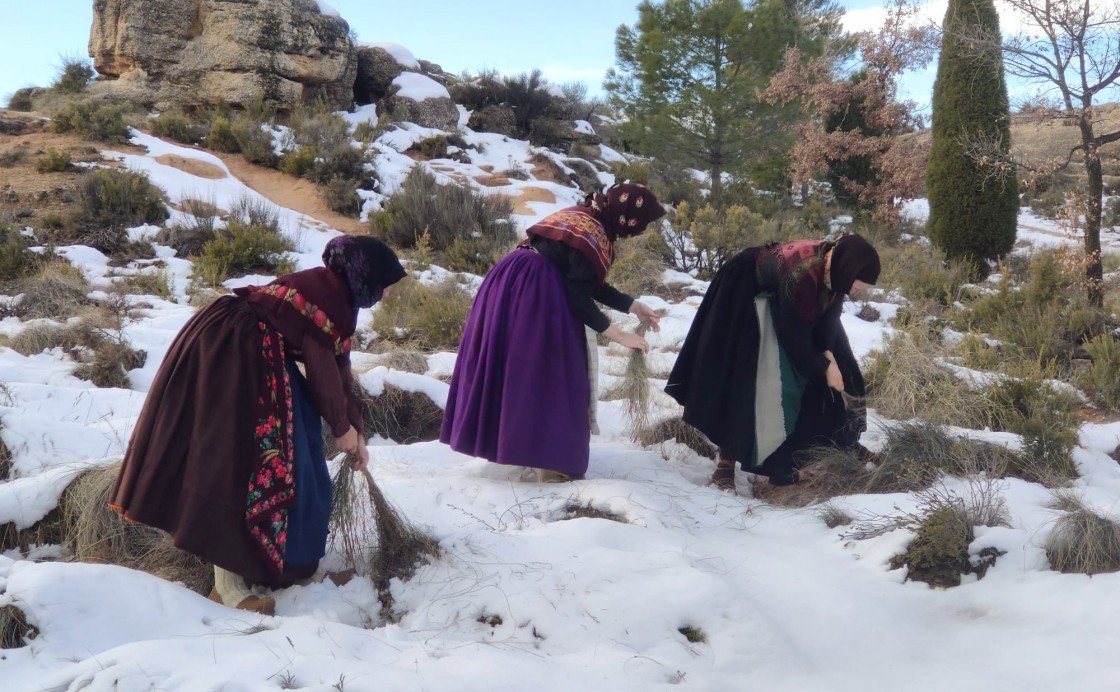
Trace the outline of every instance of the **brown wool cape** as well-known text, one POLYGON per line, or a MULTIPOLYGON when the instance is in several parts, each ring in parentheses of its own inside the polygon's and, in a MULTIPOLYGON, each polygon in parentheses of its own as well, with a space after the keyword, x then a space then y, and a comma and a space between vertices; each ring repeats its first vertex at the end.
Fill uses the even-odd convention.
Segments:
POLYGON ((246 578, 250 582, 277 586, 304 575, 286 574, 276 569, 246 528, 247 490, 261 453, 255 429, 267 362, 262 354, 262 324, 284 339, 286 354, 305 363, 312 398, 332 433, 339 436, 352 425, 361 433, 360 405, 354 392, 348 351, 356 315, 345 280, 323 267, 282 277, 272 284, 296 289, 318 311, 298 308, 263 291, 247 290, 219 299, 193 316, 173 341, 151 387, 132 436, 109 503, 126 518, 170 532, 176 546, 246 578))

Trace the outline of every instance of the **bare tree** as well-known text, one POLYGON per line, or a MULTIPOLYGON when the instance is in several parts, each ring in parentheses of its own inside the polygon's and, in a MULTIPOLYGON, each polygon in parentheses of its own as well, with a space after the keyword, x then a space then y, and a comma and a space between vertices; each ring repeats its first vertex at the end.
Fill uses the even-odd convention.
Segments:
MULTIPOLYGON (((1066 169, 1078 158, 1084 165, 1086 173, 1084 213, 1085 277, 1090 304, 1099 307, 1103 305, 1103 274, 1100 237, 1103 196, 1103 176, 1100 149, 1120 140, 1120 130, 1098 134, 1094 106, 1106 92, 1120 85, 1120 5, 1102 0, 1001 0, 1003 4, 1025 20, 1028 29, 1006 39, 1002 45, 1005 70, 1009 75, 1044 86, 1053 92, 1058 104, 1041 112, 1042 116, 1061 120, 1078 127, 1081 141, 1069 151, 1065 159, 1048 166, 1010 160, 982 142, 969 143, 973 155, 990 166, 995 176, 1013 164, 1036 174, 1050 174, 1066 169)), ((978 51, 989 49, 994 37, 975 35, 961 37, 974 43, 978 51)))

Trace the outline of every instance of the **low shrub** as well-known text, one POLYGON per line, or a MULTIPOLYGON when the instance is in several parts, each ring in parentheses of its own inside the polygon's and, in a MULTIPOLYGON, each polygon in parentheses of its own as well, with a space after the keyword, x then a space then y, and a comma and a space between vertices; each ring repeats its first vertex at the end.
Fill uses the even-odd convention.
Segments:
POLYGON ((129 293, 141 295, 150 295, 169 300, 174 297, 172 286, 172 277, 166 269, 158 269, 154 271, 146 271, 127 277, 124 281, 124 285, 129 293))
POLYGON ((407 177, 401 190, 386 202, 383 211, 369 216, 373 234, 397 247, 414 248, 425 234, 431 249, 449 268, 482 274, 511 248, 516 236, 510 200, 504 196, 483 194, 468 186, 455 183, 441 184, 430 174, 418 166, 407 177))
POLYGON ((279 161, 279 169, 283 172, 296 177, 303 177, 309 173, 314 166, 317 153, 315 147, 305 146, 284 154, 279 161))
POLYGON ((76 94, 82 92, 93 78, 95 73, 91 64, 87 59, 75 57, 64 57, 60 66, 55 80, 50 87, 59 92, 69 94, 76 94))
POLYGON ((235 134, 229 117, 219 116, 212 121, 208 132, 203 141, 204 146, 209 149, 225 153, 237 153, 241 151, 239 141, 235 134))
POLYGON ((1101 334, 1085 344, 1085 348, 1091 358, 1091 365, 1085 375, 1085 387, 1094 403, 1103 409, 1114 412, 1120 411, 1120 340, 1111 334, 1101 334))
POLYGON ((324 201, 331 210, 344 215, 353 216, 360 214, 363 202, 361 197, 357 193, 357 183, 350 179, 335 177, 320 185, 324 201))
POLYGON ((393 343, 407 343, 413 348, 429 351, 457 350, 471 303, 471 297, 450 277, 441 283, 432 285, 422 283, 411 277, 407 277, 393 287, 392 291, 378 305, 373 314, 373 327, 379 339, 393 343))
POLYGON ((7 168, 11 168, 27 157, 28 151, 26 146, 18 145, 0 154, 0 167, 7 168))
POLYGON ((143 224, 160 224, 168 218, 167 198, 163 190, 152 183, 144 173, 118 169, 96 169, 83 174, 78 180, 77 189, 79 207, 80 241, 108 254, 122 249, 128 242, 127 229, 143 224))
POLYGON ((280 275, 294 271, 294 264, 286 255, 292 248, 291 244, 272 229, 259 225, 247 225, 241 222, 232 220, 225 232, 205 244, 201 255, 194 265, 194 273, 207 285, 214 287, 220 286, 226 279, 252 273, 280 275))
POLYGON ((234 118, 231 124, 232 135, 236 140, 239 153, 249 162, 257 165, 274 168, 278 165, 279 157, 275 152, 272 129, 265 123, 253 119, 247 115, 242 115, 234 118))
POLYGON ((67 170, 72 164, 71 157, 68 152, 61 152, 54 149, 50 149, 36 161, 36 169, 39 173, 60 172, 67 170))
POLYGON ((204 128, 196 123, 181 111, 165 111, 150 121, 151 130, 154 135, 189 144, 196 144, 205 133, 204 128))
POLYGON ((125 122, 124 117, 131 107, 126 104, 113 105, 89 101, 83 102, 70 102, 52 117, 51 130, 58 133, 76 132, 93 141, 115 142, 122 143, 127 141, 130 135, 128 126, 125 122))
POLYGON ((27 241, 17 227, 0 220, 0 281, 12 281, 26 276, 34 271, 37 267, 40 256, 30 251, 27 241))

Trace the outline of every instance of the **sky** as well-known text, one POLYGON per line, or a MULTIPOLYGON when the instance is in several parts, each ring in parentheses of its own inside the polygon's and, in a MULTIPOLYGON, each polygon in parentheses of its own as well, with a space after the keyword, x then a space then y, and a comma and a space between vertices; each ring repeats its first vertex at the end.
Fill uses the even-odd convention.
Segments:
MULTIPOLYGON (((614 33, 619 25, 636 23, 638 0, 567 0, 563 3, 519 0, 479 0, 470 4, 459 0, 425 0, 423 17, 410 9, 414 5, 393 0, 327 0, 349 23, 363 42, 395 42, 410 50, 418 58, 434 62, 450 73, 495 69, 504 74, 516 74, 539 67, 550 82, 584 81, 592 94, 600 93, 603 75, 614 63, 614 33)), ((13 91, 26 85, 49 85, 63 56, 86 56, 92 13, 92 0, 55 0, 45 1, 0 0, 0 97, 4 103, 13 91)), ((878 27, 883 15, 883 0, 839 0, 839 4, 849 11, 844 24, 849 31, 878 27)), ((928 111, 936 65, 922 72, 904 77, 901 95, 916 102, 920 110, 928 111)), ((927 14, 932 21, 941 21, 947 0, 931 0, 927 14)))

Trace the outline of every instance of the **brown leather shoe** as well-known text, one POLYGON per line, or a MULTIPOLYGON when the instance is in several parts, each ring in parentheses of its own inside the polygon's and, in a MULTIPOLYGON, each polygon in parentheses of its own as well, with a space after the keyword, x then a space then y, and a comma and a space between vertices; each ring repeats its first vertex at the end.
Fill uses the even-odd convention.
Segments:
MULTIPOLYGON (((275 598, 268 596, 263 597, 254 595, 250 595, 237 604, 236 608, 238 609, 270 616, 275 615, 275 598)), ((213 589, 207 598, 217 603, 222 604, 223 602, 216 589, 213 589)))

